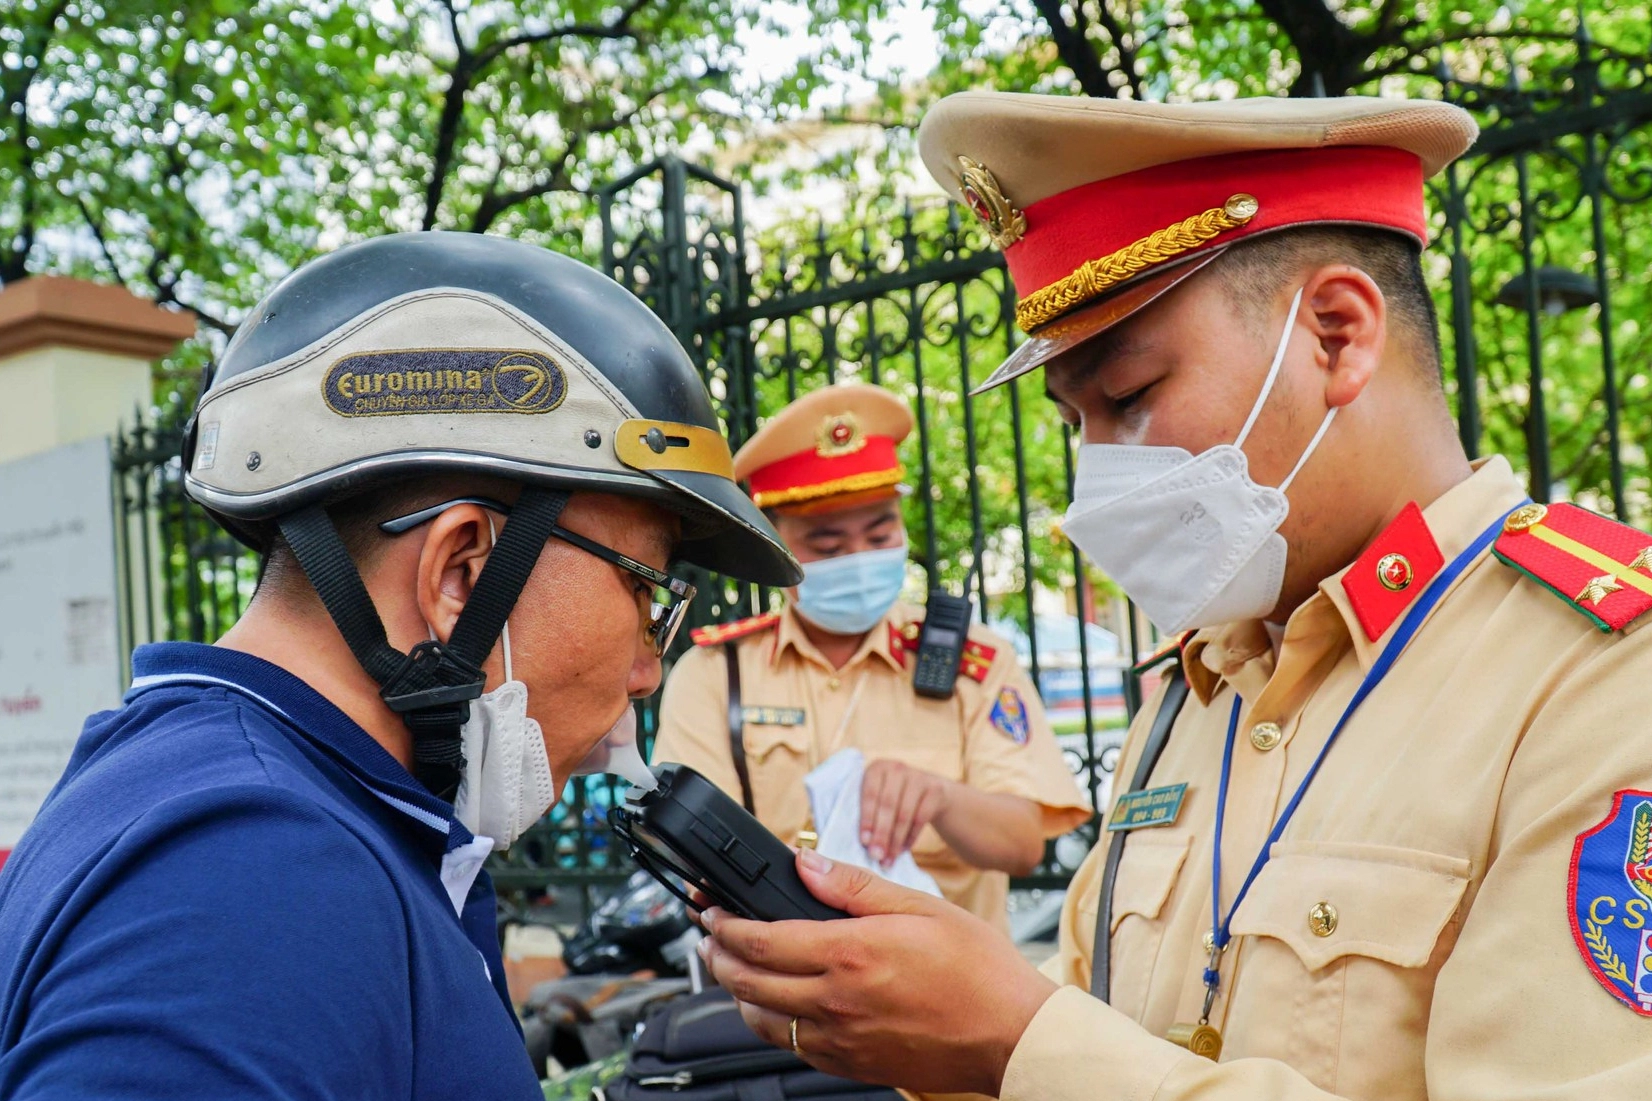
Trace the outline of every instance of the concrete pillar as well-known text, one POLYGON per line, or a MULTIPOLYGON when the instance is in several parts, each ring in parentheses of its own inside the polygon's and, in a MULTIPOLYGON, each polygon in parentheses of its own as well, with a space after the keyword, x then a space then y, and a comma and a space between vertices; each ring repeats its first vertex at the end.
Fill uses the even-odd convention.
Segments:
POLYGON ((92 437, 110 435, 137 407, 148 408, 153 402, 152 364, 195 333, 197 325, 193 314, 162 308, 119 287, 56 276, 35 276, 0 287, 0 463, 92 437))

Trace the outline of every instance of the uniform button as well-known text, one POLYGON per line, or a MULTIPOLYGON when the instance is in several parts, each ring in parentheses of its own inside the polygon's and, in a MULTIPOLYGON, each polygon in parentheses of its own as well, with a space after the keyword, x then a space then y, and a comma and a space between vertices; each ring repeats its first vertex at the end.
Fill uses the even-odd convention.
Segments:
POLYGON ((1310 909, 1309 918, 1309 926, 1312 933, 1319 937, 1327 937, 1333 934, 1338 925, 1338 913, 1335 907, 1324 901, 1319 901, 1310 909))
POLYGON ((1207 955, 1214 952, 1215 948, 1215 935, 1214 930, 1207 930, 1203 936, 1202 943, 1204 949, 1207 955))
POLYGON ((834 676, 827 681, 827 687, 832 690, 836 690, 840 688, 841 682, 839 678, 834 676))
POLYGON ((1254 748, 1262 752, 1270 751, 1278 745, 1282 738, 1282 731, 1279 725, 1273 722, 1263 722, 1254 725, 1250 733, 1250 741, 1254 748))

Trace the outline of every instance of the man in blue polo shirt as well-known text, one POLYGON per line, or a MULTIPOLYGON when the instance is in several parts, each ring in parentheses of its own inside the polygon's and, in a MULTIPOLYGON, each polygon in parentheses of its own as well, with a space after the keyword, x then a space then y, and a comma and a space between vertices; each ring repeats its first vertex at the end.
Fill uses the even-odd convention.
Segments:
POLYGON ((186 487, 229 531, 265 554, 265 572, 248 614, 215 646, 163 644, 140 648, 124 707, 91 717, 66 772, 0 874, 0 1098, 531 1098, 539 1095, 502 980, 493 890, 481 863, 540 818, 568 778, 636 740, 630 698, 650 693, 694 587, 664 571, 673 557, 764 584, 795 584, 801 572, 731 477, 730 454, 690 360, 645 306, 607 278, 553 253, 482 235, 407 234, 356 245, 299 269, 252 312, 204 390, 184 449, 186 487))

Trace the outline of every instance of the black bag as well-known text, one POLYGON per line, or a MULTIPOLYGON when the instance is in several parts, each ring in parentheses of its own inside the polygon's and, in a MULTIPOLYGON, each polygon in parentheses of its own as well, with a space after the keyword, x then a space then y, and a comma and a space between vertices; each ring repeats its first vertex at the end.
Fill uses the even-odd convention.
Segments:
POLYGON ((900 1101, 895 1091, 829 1075, 813 1069, 790 1052, 770 1047, 746 1026, 731 995, 715 988, 653 1007, 645 1019, 623 1074, 601 1090, 607 1101, 795 1101, 818 1098, 834 1101, 900 1101))

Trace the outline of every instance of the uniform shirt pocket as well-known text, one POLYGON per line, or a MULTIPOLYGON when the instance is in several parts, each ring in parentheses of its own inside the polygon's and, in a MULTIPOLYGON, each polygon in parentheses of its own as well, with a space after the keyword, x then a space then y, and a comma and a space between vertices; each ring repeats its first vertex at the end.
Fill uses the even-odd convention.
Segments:
POLYGON ((1469 881, 1469 861, 1424 851, 1354 843, 1281 842, 1275 845, 1269 860, 1233 919, 1232 934, 1273 937, 1287 944, 1311 972, 1348 955, 1364 956, 1404 968, 1423 967, 1429 960, 1443 930, 1456 913, 1469 881))
MULTIPOLYGON (((1109 1004, 1132 1019, 1141 1020, 1166 930, 1161 917, 1178 881, 1192 843, 1193 836, 1149 829, 1133 833, 1126 842, 1113 891, 1109 930, 1112 944, 1109 1004)), ((1079 901, 1079 912, 1091 920, 1081 921, 1086 948, 1093 937, 1099 900, 1092 891, 1092 897, 1079 901)), ((1112 835, 1104 835, 1104 844, 1110 842, 1112 835)))
POLYGON ((1426 851, 1356 843, 1279 842, 1233 920, 1232 931, 1240 939, 1232 1001, 1223 1015, 1228 1057, 1262 1056, 1286 1060, 1322 1090, 1353 1097, 1380 1097, 1388 1101, 1423 1101, 1421 1067, 1437 975, 1455 941, 1459 913, 1471 873, 1466 859, 1426 851))
POLYGON ((1191 835, 1172 835, 1143 831, 1128 840, 1120 863, 1113 896, 1110 932, 1116 933, 1123 919, 1133 915, 1152 921, 1158 918, 1178 878, 1192 841, 1191 835))
POLYGON ((758 762, 765 762, 777 750, 784 750, 799 758, 806 756, 809 742, 807 728, 801 723, 796 724, 760 723, 745 721, 742 727, 742 738, 749 759, 758 762))

